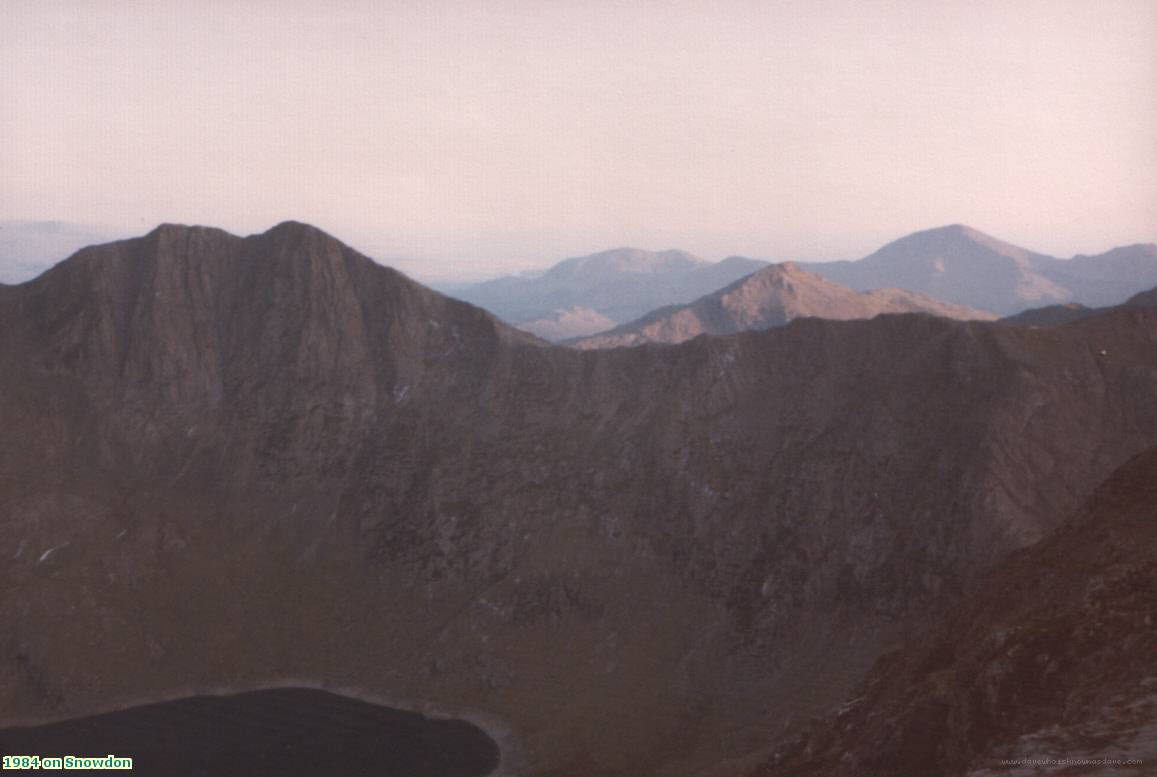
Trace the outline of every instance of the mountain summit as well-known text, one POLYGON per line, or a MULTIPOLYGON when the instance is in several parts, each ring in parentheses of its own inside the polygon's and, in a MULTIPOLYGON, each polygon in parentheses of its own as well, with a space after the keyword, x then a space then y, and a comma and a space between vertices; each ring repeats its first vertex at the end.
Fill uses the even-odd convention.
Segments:
POLYGON ((681 250, 668 250, 660 252, 650 252, 635 248, 625 247, 565 260, 555 265, 546 272, 543 277, 581 279, 591 282, 599 282, 608 274, 657 274, 688 271, 712 264, 681 250))
POLYGON ((1121 247, 1097 256, 1081 256, 1065 260, 1023 249, 960 223, 914 233, 887 244, 862 260, 807 264, 807 268, 833 281, 861 291, 885 287, 895 287, 925 294, 941 300, 1006 314, 1037 306, 1074 301, 1089 305, 1122 304, 1129 295, 1157 284, 1157 245, 1121 247))
POLYGON ((923 295, 896 289, 887 289, 861 293, 828 281, 794 263, 769 266, 688 305, 662 308, 635 321, 605 332, 575 340, 571 344, 580 348, 604 348, 652 342, 678 343, 702 334, 722 334, 782 326, 797 318, 812 317, 839 320, 871 318, 882 313, 924 313, 958 319, 991 320, 996 316, 986 312, 941 302, 923 295))

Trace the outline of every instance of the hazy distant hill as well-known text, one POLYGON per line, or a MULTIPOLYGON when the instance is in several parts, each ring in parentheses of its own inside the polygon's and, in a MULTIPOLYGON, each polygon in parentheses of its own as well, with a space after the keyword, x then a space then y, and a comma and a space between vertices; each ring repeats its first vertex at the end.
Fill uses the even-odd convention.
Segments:
POLYGON ((1068 260, 1057 260, 1045 266, 1043 272, 1059 284, 1071 290, 1072 299, 1091 306, 1109 306, 1119 304, 1130 296, 1157 285, 1157 244, 1149 243, 1118 247, 1097 255, 1080 255, 1068 260))
POLYGON ((1100 309, 1088 307, 1079 303, 1061 304, 1029 309, 1013 315, 1002 318, 1002 322, 1019 325, 1038 326, 1055 326, 1077 321, 1095 313, 1100 309))
POLYGON ((942 300, 1008 314, 1036 306, 1075 301, 1094 306, 1119 304, 1132 294, 1157 285, 1157 244, 1142 244, 1116 248, 1095 256, 1080 256, 1065 260, 1034 252, 1006 243, 969 227, 958 224, 914 233, 888 244, 859 261, 804 264, 807 269, 858 291, 891 286, 923 293, 942 300))
POLYGON ((760 330, 784 325, 796 318, 813 317, 840 320, 871 318, 879 314, 920 312, 955 319, 991 320, 997 317, 988 312, 942 302, 923 295, 897 289, 885 289, 862 293, 829 281, 791 262, 766 267, 722 289, 683 306, 672 306, 654 311, 635 321, 605 332, 573 341, 572 345, 586 349, 634 345, 646 342, 678 343, 702 334, 724 334, 747 330, 760 330))
POLYGON ((547 340, 557 342, 572 338, 603 332, 614 327, 616 322, 600 313, 589 308, 575 306, 557 310, 551 314, 535 320, 517 323, 519 328, 547 340))
POLYGON ((124 235, 111 228, 57 221, 8 220, 0 222, 0 283, 18 283, 31 279, 52 265, 66 258, 83 247, 113 240, 124 235))
MULTIPOLYGON (((1077 302, 1094 307, 1120 304, 1131 295, 1157 285, 1157 244, 1140 244, 1115 248, 1102 254, 1062 259, 1024 249, 960 224, 913 233, 888 244, 861 260, 799 264, 802 268, 855 291, 899 289, 926 295, 938 301, 1006 315, 1035 307, 1077 302)), ((601 317, 621 326, 663 307, 685 304, 716 291, 767 265, 765 261, 735 256, 714 264, 679 250, 656 252, 621 248, 563 261, 538 275, 508 276, 477 284, 445 290, 535 334, 554 341, 591 335, 601 317)))
MULTIPOLYGON (((1112 309, 1117 306, 1093 308, 1077 303, 1071 303, 1030 309, 1014 315, 1003 318, 1002 322, 1020 325, 1037 326, 1055 326, 1073 322, 1112 309)), ((1123 304, 1127 307, 1157 307, 1157 289, 1152 289, 1132 296, 1123 304)))
POLYGON ((509 276, 481 283, 459 290, 454 296, 480 306, 509 322, 527 324, 524 328, 554 339, 584 335, 592 331, 585 323, 592 319, 589 313, 574 321, 579 328, 567 330, 565 310, 584 308, 617 324, 632 320, 658 307, 689 301, 715 290, 764 266, 766 262, 735 256, 714 264, 682 251, 650 252, 632 248, 620 248, 587 256, 564 260, 538 276, 509 276), (538 322, 555 320, 555 327, 544 326, 538 322))

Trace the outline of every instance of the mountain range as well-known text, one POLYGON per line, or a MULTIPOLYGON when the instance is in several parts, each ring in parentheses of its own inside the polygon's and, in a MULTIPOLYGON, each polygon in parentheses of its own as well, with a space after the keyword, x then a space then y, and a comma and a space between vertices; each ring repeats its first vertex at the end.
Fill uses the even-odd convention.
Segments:
POLYGON ((785 263, 766 267, 722 289, 686 305, 661 308, 637 320, 596 335, 566 342, 578 348, 601 348, 636 345, 647 342, 679 343, 702 334, 724 334, 782 326, 797 318, 811 316, 836 320, 863 319, 886 313, 921 313, 965 320, 991 320, 997 317, 987 312, 941 302, 926 296, 898 289, 884 289, 859 293, 826 280, 794 263, 785 263))
MULTIPOLYGON (((1030 309, 1001 320, 1006 323, 1033 326, 1053 326, 1069 323, 1108 311, 1109 307, 1093 308, 1077 303, 1064 304, 1030 309)), ((1124 306, 1141 307, 1151 307, 1157 305, 1157 288, 1134 295, 1124 302, 1124 306)))
MULTIPOLYGON (((288 685, 324 689, 438 717, 466 718, 496 742, 500 774, 544 777, 740 777, 768 767, 801 736, 800 775, 846 773, 833 737, 854 736, 824 722, 871 682, 892 650, 909 650, 896 667, 917 667, 880 687, 855 731, 895 730, 901 749, 874 756, 868 739, 843 740, 867 774, 910 774, 908 764, 972 764, 996 739, 971 739, 954 691, 1013 693, 1041 650, 1029 631, 1009 633, 1007 646, 1027 646, 991 665, 971 640, 1015 613, 1105 601, 1104 621, 1071 620, 1091 674, 1071 678, 1062 703, 998 719, 999 742, 1092 717, 1109 702, 1081 690, 1115 655, 1124 656, 1108 689, 1132 687, 1136 731, 1154 724, 1147 631, 1132 641, 1134 602, 1118 587, 1136 580, 1142 597, 1151 499, 1089 511, 1087 528, 1067 529, 1098 487, 1157 442, 1157 308, 1123 305, 1059 327, 1032 327, 906 314, 847 321, 804 319, 665 347, 584 351, 551 345, 377 264, 310 225, 291 222, 240 238, 217 229, 164 225, 139 238, 88 248, 21 286, 0 286, 0 725, 60 721, 182 696, 288 685), (1061 559, 1069 548, 1082 554, 1070 574, 1089 584, 1087 595, 1005 570, 1036 548, 1061 559), (922 760, 902 749, 944 730, 973 749, 922 760), (991 580, 1009 581, 1006 613, 992 603, 991 580), (994 666, 991 685, 969 686, 971 667, 994 666), (959 651, 924 660, 919 651, 947 642, 959 651)), ((1040 631, 1042 643, 1062 652, 1072 631, 1040 631)))
POLYGON ((1076 301, 1091 306, 1118 305, 1131 295, 1157 285, 1157 244, 1141 244, 1115 248, 1102 254, 1061 259, 1020 248, 959 224, 914 233, 888 244, 859 261, 805 264, 807 269, 856 290, 895 287, 925 294, 947 302, 970 306, 1007 315, 1044 304, 1076 301))
MULTIPOLYGON (((1140 244, 1115 248, 1099 255, 1060 259, 1014 246, 961 224, 917 232, 888 244, 860 260, 798 264, 800 268, 861 293, 897 288, 950 304, 1008 316, 1035 307, 1076 302, 1090 306, 1118 305, 1131 295, 1157 285, 1157 244, 1140 244)), ((455 290, 453 295, 473 303, 530 332, 553 341, 582 338, 610 331, 667 307, 686 304, 720 290, 768 263, 734 256, 714 265, 679 251, 650 253, 636 249, 620 249, 562 262, 538 277, 510 276, 455 290)), ((825 315, 813 307, 809 315, 825 315)))
POLYGON ((632 248, 620 248, 587 256, 566 259, 537 276, 507 276, 458 290, 454 296, 486 309, 503 319, 544 337, 559 339, 594 333, 635 319, 661 306, 689 301, 716 290, 764 266, 765 262, 737 257, 711 263, 682 251, 650 252, 632 248))

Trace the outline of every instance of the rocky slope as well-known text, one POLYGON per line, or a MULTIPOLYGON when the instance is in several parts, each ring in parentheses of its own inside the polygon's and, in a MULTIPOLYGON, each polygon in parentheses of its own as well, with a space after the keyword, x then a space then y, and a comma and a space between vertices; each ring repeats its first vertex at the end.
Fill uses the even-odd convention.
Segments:
POLYGON ((1083 255, 1064 260, 1020 248, 963 225, 958 224, 914 233, 888 244, 862 260, 808 264, 804 267, 830 280, 860 291, 891 286, 930 295, 934 298, 1004 314, 1012 314, 1030 307, 1075 301, 1092 306, 1120 305, 1130 295, 1157 285, 1157 244, 1142 244, 1120 247, 1092 257, 1083 255))
POLYGON ((591 255, 564 260, 537 277, 510 276, 474 285, 458 291, 457 297, 487 309, 506 321, 518 324, 529 331, 557 340, 590 334, 589 314, 577 318, 566 313, 576 308, 589 311, 612 322, 599 329, 630 321, 658 307, 689 301, 720 288, 764 266, 765 262, 737 257, 711 263, 682 251, 651 252, 630 248, 620 248, 591 255))
POLYGON ((772 731, 842 700, 883 650, 926 621, 1011 551, 1046 536, 1123 460, 1157 443, 1157 309, 1125 308, 1052 330, 912 316, 841 322, 804 319, 781 328, 661 347, 588 352, 546 346, 471 306, 430 292, 305 225, 289 223, 244 239, 212 229, 166 226, 138 239, 87 249, 30 283, 0 291, 0 725, 62 719, 190 694, 290 685, 330 689, 416 711, 465 717, 494 736, 502 751, 500 773, 560 777, 720 774, 766 755, 772 731))
POLYGON ((828 775, 1039 775, 1042 763, 1061 774, 1148 774, 1157 760, 1157 525, 1157 448, 1126 464, 1105 483, 1077 516, 1045 541, 1013 555, 931 635, 881 659, 855 697, 779 750, 753 777, 828 775))
POLYGON ((941 302, 922 295, 895 289, 882 289, 860 293, 828 281, 791 263, 768 266, 722 289, 683 306, 672 306, 654 311, 633 322, 567 343, 583 349, 638 345, 645 342, 680 343, 702 334, 727 334, 748 330, 760 330, 785 325, 796 318, 813 317, 837 320, 865 319, 886 313, 922 313, 966 320, 992 320, 996 316, 986 312, 941 302))

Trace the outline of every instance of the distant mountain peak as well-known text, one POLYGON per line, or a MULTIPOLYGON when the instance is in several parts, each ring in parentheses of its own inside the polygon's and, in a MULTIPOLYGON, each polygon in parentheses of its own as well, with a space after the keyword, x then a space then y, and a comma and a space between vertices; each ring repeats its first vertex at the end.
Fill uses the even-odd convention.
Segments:
POLYGON ((890 246, 908 246, 917 245, 930 248, 942 248, 955 245, 978 245, 1005 256, 1014 257, 1034 255, 1032 252, 1001 240, 968 225, 956 223, 913 233, 893 241, 879 251, 883 251, 890 246))
POLYGON ((809 265, 814 270, 828 279, 860 291, 886 287, 907 289, 960 305, 1006 313, 1023 309, 1027 304, 1068 301, 1073 295, 1056 272, 1061 261, 1053 257, 1031 251, 1003 241, 967 225, 956 223, 913 233, 888 243, 860 261, 809 265))
POLYGON ((780 263, 774 264, 756 272, 772 275, 794 276, 803 277, 809 277, 821 280, 819 276, 804 269, 799 263, 792 261, 788 261, 780 263))
POLYGON ((709 263, 687 252, 675 249, 654 252, 630 247, 621 247, 585 256, 567 259, 552 268, 547 274, 564 275, 573 275, 603 273, 623 273, 650 274, 673 271, 689 270, 709 263))
POLYGON ((270 236, 289 236, 298 237, 302 236, 321 237, 331 240, 337 240, 333 236, 321 229, 313 225, 295 220, 287 220, 279 223, 267 230, 263 235, 270 236))
MULTIPOLYGON (((479 305, 510 322, 523 322, 530 325, 540 321, 577 321, 574 315, 564 315, 573 308, 587 309, 616 323, 625 323, 661 306, 685 303, 718 289, 764 266, 765 262, 735 256, 716 264, 677 249, 653 252, 627 246, 567 259, 534 277, 506 276, 457 290, 455 296, 479 305)), ((589 332, 585 323, 596 319, 588 315, 583 326, 568 333, 572 337, 589 332)), ((550 331, 564 334, 552 325, 550 331)))
POLYGON ((897 289, 884 289, 867 292, 858 292, 827 280, 792 261, 767 266, 717 291, 685 305, 658 309, 636 320, 604 332, 570 341, 571 345, 584 349, 637 345, 646 342, 678 343, 703 334, 723 334, 782 326, 797 318, 809 317, 842 320, 871 318, 883 313, 922 313, 951 318, 984 320, 996 317, 987 312, 945 303, 927 296, 897 289))
MULTIPOLYGON (((972 238, 981 237, 991 237, 984 233, 968 225, 961 223, 955 223, 933 228, 923 231, 930 233, 938 233, 963 236, 972 238)), ((920 235, 920 232, 915 233, 920 235)))

